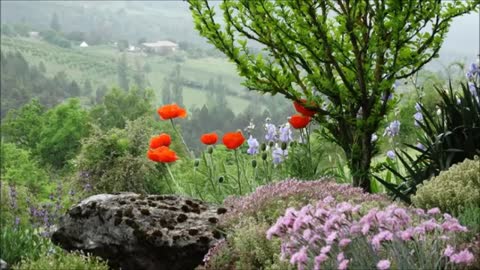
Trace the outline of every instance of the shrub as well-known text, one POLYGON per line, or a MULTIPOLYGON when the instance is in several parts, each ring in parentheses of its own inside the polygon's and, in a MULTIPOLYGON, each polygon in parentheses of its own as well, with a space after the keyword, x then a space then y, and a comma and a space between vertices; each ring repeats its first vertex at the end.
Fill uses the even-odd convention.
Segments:
POLYGON ((480 160, 477 155, 473 160, 467 159, 461 163, 453 165, 449 170, 441 172, 439 175, 419 186, 416 195, 412 197, 412 201, 417 207, 426 208, 438 207, 443 211, 451 213, 457 213, 462 212, 467 205, 479 204, 480 200, 480 160))
POLYGON ((0 211, 1 215, 0 224, 2 226, 14 226, 15 224, 22 225, 26 224, 29 220, 28 209, 28 205, 27 200, 29 200, 33 203, 31 200, 33 200, 33 196, 26 187, 19 185, 14 185, 8 182, 2 180, 0 188, 0 211))
POLYGON ((368 194, 363 192, 362 189, 353 187, 347 184, 337 184, 330 179, 326 178, 314 181, 286 180, 259 187, 252 193, 243 197, 233 196, 227 198, 224 203, 229 210, 222 221, 225 225, 238 223, 242 219, 249 216, 253 217, 257 220, 265 220, 272 223, 289 207, 297 207, 323 199, 328 196, 334 196, 337 200, 344 201, 349 201, 353 203, 359 203, 368 202, 377 206, 387 205, 390 201, 387 197, 377 194, 368 194))
POLYGON ((474 264, 475 256, 466 248, 460 250, 457 236, 466 231, 466 227, 460 225, 458 220, 447 214, 442 215, 437 207, 426 212, 421 209, 411 209, 398 206, 394 204, 390 205, 383 210, 376 208, 371 209, 365 214, 361 214, 362 205, 336 201, 333 197, 328 197, 314 205, 309 204, 298 210, 291 208, 287 209, 284 215, 267 231, 267 238, 278 237, 282 240, 281 249, 282 258, 287 259, 298 269, 318 269, 322 268, 355 269, 387 269, 391 268, 406 269, 442 269, 457 265, 461 267, 474 264))
POLYGON ((19 148, 14 143, 2 143, 1 150, 1 175, 1 179, 10 183, 27 187, 32 192, 40 196, 45 195, 46 189, 45 184, 46 186, 49 177, 46 171, 42 169, 33 157, 30 151, 19 148))
POLYGON ((395 154, 405 169, 404 175, 392 166, 384 166, 396 176, 400 184, 393 184, 377 176, 374 177, 396 196, 407 202, 411 201, 410 196, 416 193, 418 185, 433 176, 437 175, 451 166, 466 159, 473 159, 480 151, 480 90, 479 85, 472 82, 461 84, 461 95, 455 91, 450 83, 448 89, 435 88, 441 99, 439 106, 440 114, 436 115, 419 103, 422 121, 418 123, 422 133, 419 138, 421 146, 406 145, 420 154, 414 157, 404 151, 395 154))
POLYGON ((22 260, 19 264, 14 266, 12 270, 33 270, 42 269, 61 270, 65 269, 86 270, 108 270, 109 268, 106 262, 102 261, 100 258, 89 255, 85 255, 81 253, 77 252, 69 253, 65 251, 59 250, 54 253, 46 256, 43 256, 35 260, 30 259, 22 260))
MULTIPOLYGON (((114 128, 107 131, 95 129, 90 137, 84 140, 80 154, 76 161, 78 173, 75 177, 75 182, 79 185, 83 187, 87 185, 93 188, 97 192, 103 192, 108 193, 126 191, 145 193, 160 193, 165 187, 162 177, 166 177, 166 171, 162 164, 155 164, 147 159, 145 153, 149 146, 150 136, 159 131, 155 126, 155 121, 149 117, 144 117, 131 121, 127 121, 125 129, 120 129, 114 128)), ((177 139, 173 139, 173 148, 178 149, 180 143, 177 139)), ((168 122, 160 125, 162 132, 168 129, 168 122)))
POLYGON ((14 264, 25 258, 30 258, 34 260, 38 259, 50 249, 53 245, 48 238, 43 237, 38 234, 29 226, 19 226, 15 227, 10 225, 2 226, 1 230, 0 253, 0 257, 10 265, 14 264))
POLYGON ((280 241, 276 240, 272 241, 267 240, 265 232, 288 207, 297 207, 320 200, 330 195, 334 196, 341 200, 351 201, 353 203, 364 203, 365 210, 371 207, 389 205, 389 200, 384 196, 363 193, 361 189, 342 184, 337 184, 326 179, 314 181, 287 180, 270 184, 257 188, 255 192, 243 197, 232 196, 227 198, 224 203, 228 210, 219 224, 229 232, 225 243, 211 249, 205 260, 207 269, 289 269, 293 267, 280 259, 280 241))

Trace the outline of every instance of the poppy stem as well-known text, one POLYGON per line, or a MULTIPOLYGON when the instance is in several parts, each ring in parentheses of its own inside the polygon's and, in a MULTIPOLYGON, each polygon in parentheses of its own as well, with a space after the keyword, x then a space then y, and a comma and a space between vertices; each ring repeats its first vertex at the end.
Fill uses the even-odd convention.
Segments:
POLYGON ((238 154, 238 150, 237 149, 233 150, 235 151, 235 156, 237 168, 237 180, 239 191, 239 195, 241 195, 242 194, 241 181, 240 177, 241 175, 239 164, 238 154))
POLYGON ((183 137, 178 130, 177 130, 173 121, 173 119, 170 119, 170 120, 172 127, 177 135, 179 136, 186 150, 192 159, 194 159, 195 158, 193 154, 190 150, 183 137))
MULTIPOLYGON (((165 165, 170 176, 178 191, 181 191, 181 189, 177 182, 176 181, 170 169, 168 164, 166 162, 165 165)), ((170 188, 172 191, 173 194, 173 191, 171 187, 170 188)))

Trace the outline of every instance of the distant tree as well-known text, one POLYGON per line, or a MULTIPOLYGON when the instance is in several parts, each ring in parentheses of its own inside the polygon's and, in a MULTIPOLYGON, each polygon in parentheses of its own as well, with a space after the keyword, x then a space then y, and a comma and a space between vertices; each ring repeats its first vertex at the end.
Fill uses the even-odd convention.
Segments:
POLYGON ((163 104, 168 104, 172 103, 172 94, 170 88, 170 81, 167 79, 165 79, 164 82, 162 89, 162 100, 163 104))
POLYGON ((108 88, 104 85, 98 88, 97 89, 95 95, 95 100, 97 104, 102 103, 104 97, 107 93, 108 92, 108 88))
POLYGON ((52 16, 51 22, 50 24, 50 28, 55 31, 58 32, 60 32, 61 28, 59 21, 59 19, 57 13, 54 13, 52 16))
POLYGON ((142 45, 142 44, 147 42, 147 39, 144 37, 140 38, 139 38, 137 42, 137 45, 140 45, 138 46, 142 45))
POLYGON ((47 109, 40 103, 38 99, 32 99, 31 101, 20 108, 10 110, 7 115, 2 121, 1 130, 1 134, 5 142, 11 142, 25 149, 35 150, 38 140, 38 136, 43 128, 43 115, 47 109))
POLYGON ((119 87, 125 90, 128 90, 129 88, 128 70, 128 66, 126 56, 124 53, 121 58, 118 61, 117 67, 117 71, 118 81, 119 87))
POLYGON ((14 34, 14 33, 10 27, 10 26, 6 24, 2 24, 0 30, 1 35, 9 36, 13 36, 14 34))
POLYGON ((83 93, 84 95, 89 96, 93 93, 93 88, 90 80, 88 79, 84 82, 83 93))
POLYGON ((124 39, 117 41, 117 48, 122 52, 128 49, 129 47, 129 42, 126 40, 122 40, 124 39))
POLYGON ((46 73, 46 69, 45 65, 43 61, 40 61, 38 68, 41 73, 46 73))
POLYGON ((90 124, 88 114, 82 107, 78 99, 71 99, 65 103, 58 105, 45 113, 44 118, 44 126, 38 136, 37 152, 40 156, 42 161, 46 164, 50 164, 56 168, 61 168, 71 159, 76 155, 81 145, 80 140, 89 134, 90 124))
POLYGON ((135 71, 133 77, 134 82, 137 87, 141 89, 143 89, 145 88, 147 84, 147 80, 145 74, 144 75, 144 70, 138 58, 136 58, 135 61, 135 71))
POLYGON ((152 70, 151 66, 147 63, 145 63, 143 67, 143 71, 146 73, 150 73, 152 70))
POLYGON ((102 102, 93 108, 90 113, 91 118, 103 129, 120 128, 124 128, 127 120, 133 120, 146 115, 150 115, 153 109, 151 102, 153 98, 153 92, 149 90, 144 90, 133 87, 127 92, 115 88, 111 89, 104 97, 102 102))
POLYGON ((183 88, 182 86, 183 82, 183 78, 181 76, 181 69, 180 65, 177 64, 170 77, 171 85, 171 93, 173 102, 174 102, 181 106, 184 106, 183 101, 183 88))
POLYGON ((77 31, 72 31, 74 32, 70 32, 64 36, 66 37, 66 38, 73 41, 77 42, 81 42, 85 40, 86 39, 85 32, 77 31))
POLYGON ((453 18, 466 14, 479 8, 479 0, 464 1, 418 0, 350 1, 346 0, 258 1, 239 0, 235 1, 225 1, 219 6, 223 13, 219 17, 224 18, 221 24, 217 23, 214 9, 207 0, 188 0, 196 28, 213 45, 235 63, 240 74, 245 78, 244 86, 263 93, 280 94, 291 100, 296 101, 307 98, 307 106, 317 112, 315 119, 325 130, 326 137, 343 149, 348 165, 353 177, 353 185, 370 192, 370 168, 372 159, 376 151, 376 145, 370 138, 380 127, 393 104, 386 98, 392 93, 395 80, 406 78, 418 71, 437 56, 453 18), (255 54, 248 50, 248 45, 259 44, 264 52, 255 54))
POLYGON ((77 82, 73 80, 69 85, 69 87, 67 89, 67 96, 70 97, 76 97, 80 96, 81 92, 80 88, 77 82))

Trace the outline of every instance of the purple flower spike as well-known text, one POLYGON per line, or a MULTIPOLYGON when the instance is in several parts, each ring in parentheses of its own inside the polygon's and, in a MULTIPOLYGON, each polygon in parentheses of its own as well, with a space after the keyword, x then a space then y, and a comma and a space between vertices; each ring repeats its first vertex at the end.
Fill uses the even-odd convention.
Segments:
POLYGON ((387 157, 393 160, 393 158, 394 160, 396 156, 394 151, 393 150, 389 150, 386 155, 387 155, 387 157))
POLYGON ((386 128, 384 133, 383 136, 388 135, 386 136, 393 137, 394 137, 398 135, 400 130, 400 125, 401 125, 400 121, 396 120, 392 122, 391 122, 387 128, 386 128))
POLYGON ((419 125, 419 123, 423 123, 423 117, 422 113, 418 112, 417 111, 414 115, 414 119, 415 119, 414 125, 418 127, 419 125))
POLYGON ((266 133, 265 135, 265 139, 267 142, 274 141, 276 140, 277 132, 275 125, 271 124, 272 123, 269 123, 265 124, 266 133))
POLYGON ((290 124, 288 123, 280 127, 280 134, 279 139, 281 142, 285 142, 287 143, 293 141, 293 137, 292 135, 293 133, 290 127, 290 124))
POLYGON ((282 150, 276 143, 274 150, 272 151, 273 163, 277 165, 283 162, 284 160, 288 155, 288 150, 282 150))
POLYGON ((258 153, 259 143, 257 140, 258 139, 253 138, 251 134, 249 138, 247 141, 249 147, 247 151, 248 154, 253 155, 258 153))

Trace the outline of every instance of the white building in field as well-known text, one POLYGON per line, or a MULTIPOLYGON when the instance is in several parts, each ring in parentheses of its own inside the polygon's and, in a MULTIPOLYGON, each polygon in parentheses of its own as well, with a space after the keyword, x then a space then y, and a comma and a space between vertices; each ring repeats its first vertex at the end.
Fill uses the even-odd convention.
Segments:
POLYGON ((148 52, 162 54, 166 54, 174 52, 178 49, 178 44, 175 43, 170 41, 156 41, 158 42, 148 43, 142 43, 144 50, 148 52))
POLYGON ((89 47, 89 46, 84 40, 80 45, 81 48, 84 48, 89 47))

